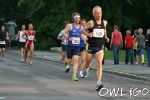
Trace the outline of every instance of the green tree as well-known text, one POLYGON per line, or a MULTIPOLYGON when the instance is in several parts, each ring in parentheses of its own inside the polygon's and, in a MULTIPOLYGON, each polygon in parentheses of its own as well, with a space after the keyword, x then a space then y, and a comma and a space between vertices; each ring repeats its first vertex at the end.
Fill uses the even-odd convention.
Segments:
POLYGON ((38 42, 37 44, 37 48, 48 49, 48 47, 56 45, 59 43, 56 38, 58 33, 64 28, 64 21, 67 20, 71 22, 72 20, 72 16, 71 16, 73 12, 78 12, 80 13, 82 18, 84 18, 88 20, 92 19, 92 10, 94 6, 99 5, 102 7, 103 11, 103 19, 106 19, 108 22, 108 28, 107 26, 108 34, 111 36, 113 25, 118 24, 121 28, 122 33, 124 34, 127 29, 135 30, 134 29, 141 27, 145 30, 150 27, 150 19, 149 21, 150 15, 150 1, 148 0, 138 0, 140 1, 134 0, 52 0, 54 1, 48 0, 33 0, 35 1, 27 0, 0 0, 0 7, 1 5, 0 14, 1 12, 0 18, 4 18, 6 22, 7 21, 10 20, 15 20, 18 25, 25 24, 32 22, 34 25, 36 32, 36 37, 38 42))

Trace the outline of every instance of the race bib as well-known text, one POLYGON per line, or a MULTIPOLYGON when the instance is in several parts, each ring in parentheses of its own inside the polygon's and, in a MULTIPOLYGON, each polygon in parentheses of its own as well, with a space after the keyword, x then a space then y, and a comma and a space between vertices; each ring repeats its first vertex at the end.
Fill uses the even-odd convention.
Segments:
POLYGON ((103 38, 104 36, 104 29, 94 29, 93 33, 93 37, 99 38, 103 38))
POLYGON ((0 41, 0 44, 5 44, 5 41, 0 41))
POLYGON ((74 37, 72 41, 72 44, 80 44, 80 38, 76 38, 74 37))
POLYGON ((34 40, 34 36, 30 36, 29 35, 28 40, 34 40))

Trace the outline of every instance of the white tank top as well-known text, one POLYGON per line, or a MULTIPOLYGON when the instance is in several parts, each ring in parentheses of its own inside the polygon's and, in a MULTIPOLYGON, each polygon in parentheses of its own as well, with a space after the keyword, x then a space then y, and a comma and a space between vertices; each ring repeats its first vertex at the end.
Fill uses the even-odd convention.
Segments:
MULTIPOLYGON (((24 31, 19 31, 19 42, 26 42, 26 39, 23 38, 24 31)), ((25 35, 25 37, 26 37, 26 36, 25 35)))

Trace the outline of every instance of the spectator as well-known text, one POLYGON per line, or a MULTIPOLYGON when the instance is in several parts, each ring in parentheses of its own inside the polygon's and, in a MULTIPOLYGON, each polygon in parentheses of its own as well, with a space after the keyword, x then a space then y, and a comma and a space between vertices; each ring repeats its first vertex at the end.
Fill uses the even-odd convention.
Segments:
POLYGON ((133 44, 134 58, 134 62, 137 62, 137 58, 136 60, 137 56, 137 51, 136 38, 138 34, 138 30, 134 30, 134 36, 133 34, 134 39, 133 44))
POLYGON ((138 64, 138 59, 140 55, 142 59, 142 63, 140 64, 144 65, 144 56, 145 42, 145 36, 143 34, 143 29, 142 28, 138 28, 140 29, 138 30, 139 34, 136 39, 137 51, 137 60, 136 64, 138 64))
POLYGON ((133 61, 134 63, 133 58, 133 45, 134 37, 131 36, 131 31, 129 30, 126 31, 125 43, 126 53, 125 64, 128 64, 129 58, 130 55, 130 61, 131 65, 133 65, 133 61))
POLYGON ((146 47, 147 55, 148 67, 150 67, 150 29, 147 30, 146 41, 146 47))
POLYGON ((114 25, 114 31, 112 33, 112 37, 110 47, 112 48, 114 56, 114 62, 115 66, 117 64, 119 64, 119 51, 122 46, 123 42, 122 38, 122 34, 119 30, 119 27, 116 25, 114 25))

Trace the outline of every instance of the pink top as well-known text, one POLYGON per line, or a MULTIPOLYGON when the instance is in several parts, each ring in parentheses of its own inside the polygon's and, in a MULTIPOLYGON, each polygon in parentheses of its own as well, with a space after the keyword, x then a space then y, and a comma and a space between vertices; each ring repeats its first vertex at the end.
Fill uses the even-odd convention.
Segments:
POLYGON ((121 32, 117 31, 113 31, 115 32, 112 32, 113 38, 112 44, 115 45, 121 45, 121 32))

